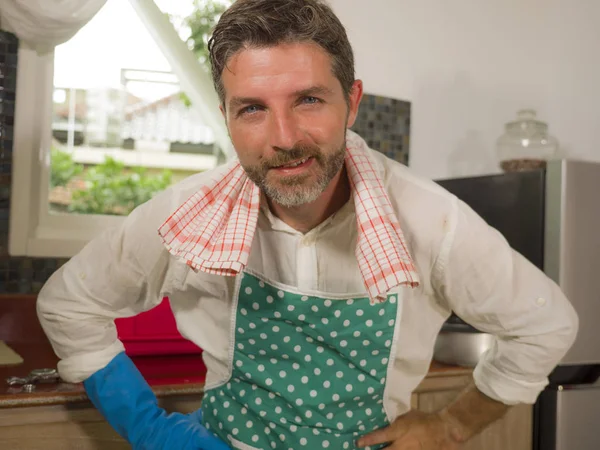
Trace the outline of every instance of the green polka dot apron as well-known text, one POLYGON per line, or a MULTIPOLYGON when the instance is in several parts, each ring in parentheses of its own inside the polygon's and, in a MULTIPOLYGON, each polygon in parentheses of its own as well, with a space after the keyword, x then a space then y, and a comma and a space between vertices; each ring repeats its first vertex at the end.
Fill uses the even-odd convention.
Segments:
POLYGON ((384 392, 393 348, 395 324, 399 311, 398 295, 389 295, 386 302, 371 305, 367 296, 350 298, 305 295, 292 288, 272 283, 247 272, 238 277, 237 297, 232 311, 231 376, 226 382, 206 390, 202 406, 205 426, 237 450, 267 449, 353 449, 359 436, 389 424, 384 408, 384 392))

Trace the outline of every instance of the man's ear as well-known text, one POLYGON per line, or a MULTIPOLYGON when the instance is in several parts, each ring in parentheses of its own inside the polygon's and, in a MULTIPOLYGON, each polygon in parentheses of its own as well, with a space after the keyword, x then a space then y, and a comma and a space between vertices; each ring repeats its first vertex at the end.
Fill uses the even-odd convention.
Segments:
POLYGON ((357 116, 359 108, 359 106, 363 96, 363 84, 361 80, 355 80, 352 87, 349 95, 348 104, 349 108, 347 124, 346 128, 350 128, 353 126, 357 116))

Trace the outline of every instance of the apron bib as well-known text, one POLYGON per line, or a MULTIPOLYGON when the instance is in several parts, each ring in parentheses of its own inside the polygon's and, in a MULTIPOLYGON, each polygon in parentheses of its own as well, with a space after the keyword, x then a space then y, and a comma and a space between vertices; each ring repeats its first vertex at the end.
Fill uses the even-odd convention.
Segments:
POLYGON ((269 449, 353 449, 358 437, 376 429, 387 426, 389 422, 384 407, 384 393, 399 305, 398 294, 389 295, 386 302, 370 306, 368 297, 342 299, 291 292, 293 288, 274 285, 246 272, 240 276, 238 298, 233 307, 232 334, 232 371, 230 379, 225 383, 206 390, 202 404, 204 425, 233 447, 242 450, 269 449))

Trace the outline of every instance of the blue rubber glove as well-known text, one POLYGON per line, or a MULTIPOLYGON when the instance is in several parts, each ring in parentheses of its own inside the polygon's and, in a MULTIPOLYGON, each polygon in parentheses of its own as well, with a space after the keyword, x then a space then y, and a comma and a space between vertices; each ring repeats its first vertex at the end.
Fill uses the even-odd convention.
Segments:
POLYGON ((177 413, 168 414, 158 406, 157 399, 142 375, 127 355, 123 352, 118 355, 104 368, 96 372, 83 383, 90 400, 115 430, 132 445, 133 450, 229 450, 228 446, 209 431, 201 423, 201 411, 188 415, 177 413))

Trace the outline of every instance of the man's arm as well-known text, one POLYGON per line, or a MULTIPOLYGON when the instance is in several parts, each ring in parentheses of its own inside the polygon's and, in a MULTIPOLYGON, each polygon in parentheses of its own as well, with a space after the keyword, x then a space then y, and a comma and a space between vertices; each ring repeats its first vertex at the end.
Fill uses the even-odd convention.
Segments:
POLYGON ((493 334, 496 338, 492 346, 481 358, 473 373, 473 383, 451 404, 437 413, 429 414, 412 411, 400 417, 387 428, 370 434, 360 440, 360 446, 391 442, 392 449, 453 450, 502 416, 510 406, 520 403, 533 404, 548 382, 548 375, 561 360, 574 341, 578 326, 578 318, 573 308, 557 285, 541 271, 510 247, 502 235, 489 226, 465 204, 455 199, 454 210, 447 218, 447 232, 433 271, 432 284, 441 302, 465 321, 481 331, 493 334))
POLYGON ((465 388, 453 402, 444 408, 438 413, 444 422, 448 423, 448 431, 451 438, 458 443, 464 443, 499 419, 509 410, 510 406, 490 398, 484 394, 476 387, 475 383, 472 382, 465 388))
POLYGON ((388 427, 371 433, 361 438, 357 444, 359 448, 367 447, 391 442, 391 448, 400 450, 418 448, 425 450, 454 450, 503 416, 510 407, 501 402, 491 399, 477 389, 474 383, 470 383, 458 396, 453 402, 438 412, 428 414, 417 411, 412 411, 399 418, 388 427))
POLYGON ((59 372, 62 378, 71 382, 82 381, 88 397, 114 429, 136 449, 163 449, 184 448, 226 450, 228 446, 203 427, 199 414, 187 415, 176 413, 169 414, 159 406, 156 396, 130 358, 126 355, 117 335, 114 318, 131 316, 154 307, 164 295, 170 295, 169 256, 156 231, 171 208, 171 194, 166 191, 134 211, 120 227, 109 230, 89 244, 51 277, 38 297, 38 313, 40 321, 59 358, 59 372))
POLYGON ((165 275, 166 263, 157 230, 159 220, 155 204, 145 204, 133 212, 120 226, 106 231, 86 245, 84 249, 53 274, 43 287, 37 299, 38 318, 60 361, 57 367, 61 376, 67 382, 81 382, 93 373, 106 366, 116 355, 125 349, 118 339, 114 318, 132 316, 158 305, 165 275))
POLYGON ((359 448, 368 447, 380 444, 391 443, 391 448, 400 450, 418 448, 425 450, 452 450, 456 449, 500 418, 509 410, 510 406, 492 399, 480 391, 474 383, 470 383, 458 396, 453 402, 438 412, 428 414, 417 411, 412 411, 399 418, 388 427, 369 434, 361 438, 357 444, 359 448))
POLYGON ((455 212, 449 221, 450 225, 447 238, 439 257, 432 281, 440 299, 463 320, 479 330, 496 336, 491 348, 482 356, 473 373, 476 387, 489 398, 508 405, 522 403, 533 404, 548 382, 548 376, 564 356, 575 340, 578 326, 578 318, 576 312, 559 287, 540 270, 520 254, 514 251, 499 232, 491 227, 463 202, 455 200, 455 212))

